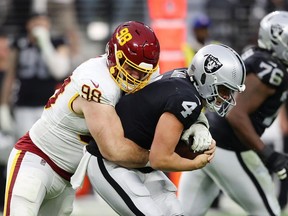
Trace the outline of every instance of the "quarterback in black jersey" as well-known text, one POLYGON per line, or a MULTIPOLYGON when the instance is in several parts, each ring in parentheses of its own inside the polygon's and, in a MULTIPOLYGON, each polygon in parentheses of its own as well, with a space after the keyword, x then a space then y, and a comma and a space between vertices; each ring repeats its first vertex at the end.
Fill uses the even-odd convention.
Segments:
POLYGON ((206 127, 196 122, 201 121, 201 110, 206 107, 222 116, 227 112, 228 107, 235 104, 233 94, 244 90, 244 82, 246 73, 244 64, 239 55, 232 49, 224 45, 209 45, 199 50, 195 56, 189 69, 185 68, 176 69, 158 76, 148 85, 139 91, 122 97, 116 106, 116 110, 121 120, 125 136, 143 148, 150 150, 149 158, 150 166, 137 169, 127 169, 101 157, 100 152, 95 149, 96 145, 89 145, 81 163, 79 167, 88 162, 87 172, 93 187, 119 215, 150 215, 156 216, 183 215, 183 210, 176 196, 176 187, 162 171, 190 171, 204 167, 214 157, 215 145, 206 127), (207 150, 193 159, 183 158, 174 151, 180 139, 187 142, 187 134, 203 139, 207 136, 207 140, 203 145, 198 143, 196 148, 193 142, 191 149, 196 151, 201 150, 207 150))
MULTIPOLYGON (((120 100, 116 106, 116 110, 121 120, 124 129, 125 136, 132 140, 145 149, 150 149, 152 144, 157 124, 161 116, 164 112, 168 112, 174 115, 179 122, 183 125, 181 131, 188 129, 191 125, 191 123, 196 122, 203 106, 203 102, 195 86, 191 83, 190 78, 187 73, 187 68, 177 69, 173 71, 167 72, 159 77, 159 81, 151 83, 149 87, 144 89, 136 94, 131 94, 124 97, 120 100), (159 88, 161 85, 161 91, 159 88)), ((165 137, 168 133, 173 134, 173 130, 166 130, 167 134, 164 134, 165 137)), ((166 129, 170 129, 168 124, 166 129)))
POLYGON ((233 107, 229 113, 224 118, 220 118, 212 113, 207 113, 207 117, 210 124, 210 131, 213 137, 216 141, 218 147, 213 164, 195 172, 184 173, 180 178, 179 189, 179 197, 185 210, 185 215, 205 215, 213 201, 221 190, 244 209, 247 215, 280 215, 280 208, 275 195, 275 191, 273 182, 269 172, 275 172, 281 180, 287 178, 288 158, 286 155, 275 151, 266 146, 260 138, 266 128, 272 124, 278 113, 279 108, 287 98, 288 82, 287 64, 288 60, 288 49, 287 45, 288 37, 288 12, 274 12, 265 16, 260 23, 258 42, 258 46, 247 49, 241 56, 244 61, 247 72, 245 92, 236 97, 237 106, 233 107), (202 182, 197 185, 192 185, 191 182, 202 182))

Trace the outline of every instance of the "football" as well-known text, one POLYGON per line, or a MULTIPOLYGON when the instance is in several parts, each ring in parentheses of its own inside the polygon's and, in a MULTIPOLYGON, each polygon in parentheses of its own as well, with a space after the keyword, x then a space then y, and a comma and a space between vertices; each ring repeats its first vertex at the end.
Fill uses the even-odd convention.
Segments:
POLYGON ((193 159, 200 154, 202 154, 202 152, 195 152, 190 149, 190 146, 186 145, 184 141, 180 140, 175 149, 175 152, 182 157, 185 158, 189 159, 193 159))

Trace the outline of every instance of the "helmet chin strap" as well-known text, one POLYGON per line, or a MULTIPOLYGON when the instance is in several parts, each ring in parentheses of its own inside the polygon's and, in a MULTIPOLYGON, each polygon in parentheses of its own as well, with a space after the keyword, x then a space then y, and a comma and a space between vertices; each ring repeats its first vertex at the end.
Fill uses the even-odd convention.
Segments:
POLYGON ((214 110, 217 112, 219 112, 222 106, 223 105, 217 105, 214 101, 213 106, 214 110))
POLYGON ((223 105, 224 104, 220 105, 220 106, 215 103, 215 100, 214 102, 209 104, 209 108, 208 109, 213 112, 216 112, 219 116, 223 117, 226 113, 227 112, 221 112, 221 109, 223 105))
POLYGON ((215 109, 215 107, 216 103, 215 105, 216 97, 210 97, 205 99, 207 104, 208 109, 213 112, 217 111, 215 109))
POLYGON ((228 111, 230 106, 232 105, 228 103, 230 102, 224 101, 222 101, 224 102, 220 104, 222 105, 217 105, 216 102, 216 98, 215 96, 213 100, 212 97, 208 99, 206 99, 207 106, 206 104, 206 107, 210 110, 208 111, 215 112, 221 117, 225 116, 228 111))

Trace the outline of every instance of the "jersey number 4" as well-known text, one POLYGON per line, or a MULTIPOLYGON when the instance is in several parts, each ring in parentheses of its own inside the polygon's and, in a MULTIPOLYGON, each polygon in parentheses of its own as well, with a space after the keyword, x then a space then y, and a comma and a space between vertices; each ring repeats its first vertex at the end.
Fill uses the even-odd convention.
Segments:
POLYGON ((189 115, 191 115, 193 110, 197 107, 197 103, 189 101, 183 101, 182 103, 182 107, 185 109, 182 111, 181 112, 182 116, 185 118, 189 115))
POLYGON ((66 86, 71 82, 71 78, 69 77, 65 79, 62 85, 59 90, 57 90, 53 96, 49 98, 49 99, 45 107, 45 109, 46 109, 50 108, 53 103, 54 105, 56 101, 58 97, 58 96, 64 92, 66 86))

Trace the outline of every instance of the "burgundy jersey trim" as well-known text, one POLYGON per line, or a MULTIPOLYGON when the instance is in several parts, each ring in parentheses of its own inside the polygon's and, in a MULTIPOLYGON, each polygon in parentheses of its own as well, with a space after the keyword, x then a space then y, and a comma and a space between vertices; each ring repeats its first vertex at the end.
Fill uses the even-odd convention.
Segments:
MULTIPOLYGON (((26 152, 27 151, 21 151, 13 167, 10 168, 13 169, 11 179, 9 175, 9 181, 6 190, 7 188, 8 192, 6 192, 7 200, 6 205, 4 211, 4 215, 10 215, 10 207, 12 195, 12 191, 13 191, 16 179, 18 175, 21 164, 26 152)), ((17 155, 15 156, 17 157, 17 155)))
POLYGON ((70 182, 70 178, 72 177, 73 173, 70 173, 64 170, 58 166, 50 159, 48 155, 47 155, 40 149, 34 144, 30 137, 28 131, 23 137, 19 139, 15 146, 16 149, 21 150, 27 151, 35 154, 44 159, 51 167, 56 173, 66 180, 70 182))

